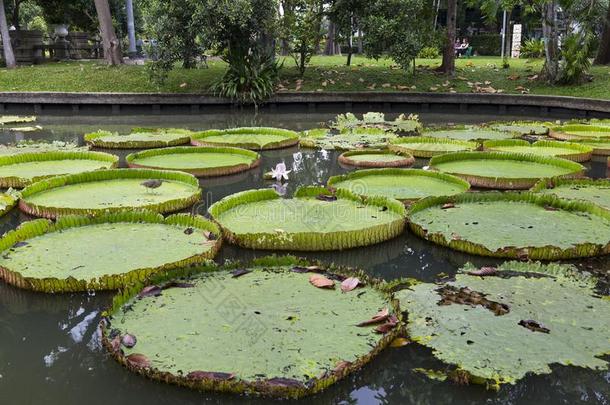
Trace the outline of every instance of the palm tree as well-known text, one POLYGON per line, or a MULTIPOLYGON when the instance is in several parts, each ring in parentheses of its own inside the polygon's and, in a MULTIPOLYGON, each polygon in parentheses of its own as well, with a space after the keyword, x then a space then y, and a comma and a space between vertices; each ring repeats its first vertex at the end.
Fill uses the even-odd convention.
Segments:
POLYGON ((5 63, 7 68, 11 69, 17 67, 16 62, 10 38, 6 17, 4 4, 4 0, 0 0, 0 35, 2 36, 2 40, 3 46, 5 63))

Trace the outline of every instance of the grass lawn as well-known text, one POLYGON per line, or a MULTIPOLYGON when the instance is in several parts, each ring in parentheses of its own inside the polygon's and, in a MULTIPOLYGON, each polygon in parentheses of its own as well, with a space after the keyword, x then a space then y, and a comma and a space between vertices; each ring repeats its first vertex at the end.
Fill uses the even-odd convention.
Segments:
MULTIPOLYGON (((377 61, 355 56, 352 67, 345 66, 345 57, 334 57, 316 56, 301 81, 292 59, 286 58, 282 72, 280 92, 293 91, 394 91, 471 92, 478 87, 483 92, 500 90, 506 93, 548 94, 610 99, 610 66, 593 67, 591 73, 594 78, 592 82, 576 86, 550 86, 538 80, 529 80, 542 68, 542 60, 532 60, 518 59, 510 61, 510 68, 503 70, 500 57, 478 57, 457 60, 458 71, 455 77, 451 78, 435 74, 431 68, 439 65, 441 60, 417 60, 418 69, 415 76, 396 67, 391 60, 383 59, 377 61)), ((12 71, 0 68, 0 91, 59 91, 82 92, 149 92, 194 93, 207 92, 211 84, 221 75, 225 68, 224 62, 211 60, 208 69, 187 70, 179 68, 172 71, 167 81, 160 87, 149 82, 147 72, 143 66, 108 67, 96 61, 50 63, 37 66, 22 67, 12 71)))

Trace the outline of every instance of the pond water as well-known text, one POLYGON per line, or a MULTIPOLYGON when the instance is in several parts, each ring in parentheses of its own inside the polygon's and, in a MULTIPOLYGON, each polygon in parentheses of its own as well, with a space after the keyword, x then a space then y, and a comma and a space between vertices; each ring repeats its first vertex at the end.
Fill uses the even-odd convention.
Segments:
MULTIPOLYGON (((268 400, 196 392, 147 380, 124 369, 101 348, 97 333, 97 326, 101 312, 111 301, 111 293, 50 295, 27 292, 0 283, 0 404, 124 404, 133 403, 160 404, 213 404, 217 403, 262 404, 268 400)), ((534 404, 580 403, 610 404, 610 372, 556 366, 552 375, 529 377, 512 386, 504 386, 499 393, 487 392, 479 386, 468 387, 433 381, 411 369, 442 367, 427 350, 413 344, 399 349, 389 348, 365 368, 317 395, 295 402, 317 404, 437 404, 441 403, 534 404)), ((45 130, 33 133, 0 133, 0 142, 7 144, 22 139, 77 141, 82 143, 82 134, 100 129, 125 131, 134 126, 179 127, 198 129, 261 125, 301 130, 316 127, 333 118, 333 114, 265 114, 255 117, 237 112, 232 114, 191 116, 43 117, 38 122, 45 130)), ((453 274, 468 261, 480 266, 497 264, 496 260, 468 255, 437 246, 406 233, 400 237, 378 245, 339 252, 309 253, 298 255, 363 269, 375 276, 389 280, 401 277, 411 277, 432 282, 439 273, 453 274)), ((271 186, 261 176, 281 160, 294 170, 286 189, 289 195, 300 185, 325 184, 328 177, 352 170, 336 163, 337 153, 295 148, 264 152, 262 165, 254 170, 233 176, 201 180, 205 199, 192 210, 203 214, 211 203, 238 191, 271 186)), ((426 123, 474 123, 498 119, 494 116, 424 114, 419 117, 426 123)), ((270 253, 241 249, 225 244, 216 260, 235 259, 247 260, 270 253)), ((578 261, 579 266, 599 273, 607 282, 610 272, 610 257, 578 261)), ((10 214, 0 219, 0 231, 4 233, 31 218, 14 209, 10 214)), ((608 170, 604 158, 586 164, 589 177, 606 178, 608 170)), ((110 151, 120 154, 124 167, 124 156, 132 151, 110 151)), ((416 163, 420 167, 425 164, 423 160, 416 163)))

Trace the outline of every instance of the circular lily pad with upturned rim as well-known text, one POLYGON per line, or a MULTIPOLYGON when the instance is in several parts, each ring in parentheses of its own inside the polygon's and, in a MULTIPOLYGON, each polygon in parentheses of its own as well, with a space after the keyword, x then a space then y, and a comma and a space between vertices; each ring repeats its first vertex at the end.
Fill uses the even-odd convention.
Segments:
POLYGON ((610 253, 610 212, 592 203, 561 199, 551 195, 542 195, 531 193, 489 192, 485 193, 467 193, 450 197, 432 197, 419 201, 412 206, 409 212, 410 227, 415 234, 434 243, 471 254, 496 257, 541 260, 555 260, 596 256, 610 253))
POLYGON ((392 342, 399 333, 401 322, 400 310, 390 294, 383 289, 384 285, 359 271, 319 265, 292 257, 273 257, 260 258, 245 266, 238 264, 187 269, 168 275, 159 274, 148 283, 131 286, 117 294, 100 324, 102 343, 115 359, 130 370, 153 379, 198 390, 288 398, 296 398, 316 393, 363 367, 392 342))
POLYGON ((521 133, 503 131, 480 127, 456 126, 457 127, 441 128, 427 128, 422 134, 423 137, 443 138, 465 141, 481 141, 488 140, 511 139, 520 137, 521 133))
POLYGON ((534 121, 515 121, 511 122, 491 122, 486 124, 486 126, 494 130, 516 133, 522 136, 527 135, 541 136, 548 135, 549 131, 549 127, 546 122, 534 121))
POLYGON ((430 158, 437 155, 446 153, 467 151, 476 150, 479 145, 475 142, 464 141, 445 138, 423 137, 401 137, 390 141, 389 150, 396 151, 407 152, 418 158, 430 158))
POLYGON ((119 158, 114 155, 99 152, 77 151, 49 151, 36 153, 25 153, 16 155, 0 156, 0 187, 9 188, 21 188, 39 180, 51 177, 84 172, 114 168, 117 166, 119 158))
POLYGON ((383 197, 362 198, 345 190, 338 190, 334 196, 327 189, 320 187, 303 187, 298 189, 293 198, 282 198, 272 189, 251 190, 231 195, 214 204, 209 208, 209 212, 222 228, 224 235, 229 242, 246 248, 280 250, 309 251, 339 250, 370 245, 394 238, 404 231, 406 210, 401 202, 383 197))
POLYGON ((431 159, 430 166, 434 169, 460 177, 467 181, 473 186, 477 187, 503 189, 529 189, 542 178, 561 177, 568 178, 583 177, 585 169, 583 165, 568 160, 552 157, 546 157, 529 154, 506 153, 500 152, 463 152, 436 156, 431 159))
POLYGON ((191 136, 191 144, 195 146, 215 146, 238 147, 253 150, 265 150, 286 148, 298 144, 299 138, 296 132, 289 130, 277 128, 255 127, 244 127, 222 130, 210 130, 196 133, 191 136))
POLYGON ((599 179, 595 180, 589 179, 557 179, 543 179, 533 187, 531 191, 535 193, 547 194, 551 194, 561 198, 572 200, 578 200, 590 202, 600 206, 610 211, 610 179, 599 179))
POLYGON ((610 156, 610 139, 581 139, 577 140, 572 140, 569 142, 589 147, 593 148, 592 154, 595 156, 610 156))
POLYGON ((567 124, 567 125, 551 127, 549 134, 553 138, 561 140, 580 140, 587 139, 606 140, 610 140, 610 126, 601 126, 577 124, 567 124))
POLYGON ((50 293, 114 289, 144 280, 159 271, 173 269, 203 262, 214 257, 221 244, 219 228, 213 223, 199 216, 180 214, 164 218, 159 214, 143 211, 110 214, 96 217, 72 216, 61 217, 56 223, 43 219, 26 222, 0 239, 0 278, 11 284, 21 288, 50 293))
POLYGON ((84 137, 85 142, 94 147, 112 149, 131 149, 158 148, 182 145, 190 143, 192 131, 181 129, 157 129, 135 128, 130 134, 124 135, 107 131, 99 131, 94 133, 86 134, 84 137))
POLYGON ((431 196, 454 195, 468 191, 470 186, 466 181, 451 175, 427 170, 415 169, 370 169, 368 170, 360 170, 343 175, 331 177, 328 181, 328 187, 348 190, 352 193, 363 196, 382 196, 399 200, 405 202, 411 202, 431 196))
POLYGON ((197 178, 187 173, 140 169, 115 169, 55 177, 34 183, 23 190, 19 206, 21 210, 31 215, 53 219, 58 216, 71 215, 97 215, 105 213, 138 209, 143 209, 161 213, 173 212, 189 207, 200 199, 201 191, 197 178), (156 188, 145 187, 142 183, 151 181, 156 184, 156 188))
POLYGON ((199 177, 209 177, 230 175, 255 168, 260 164, 260 155, 255 152, 238 148, 192 147, 191 146, 148 150, 131 154, 126 157, 128 166, 134 168, 146 168, 162 170, 174 170, 183 171, 199 177))
POLYGON ((591 160, 593 148, 582 144, 554 141, 538 141, 531 144, 526 140, 514 140, 487 141, 482 144, 485 150, 501 152, 518 153, 529 153, 541 156, 553 156, 577 162, 583 162, 591 160))
POLYGON ((366 150, 354 150, 345 152, 340 155, 338 159, 339 163, 350 166, 365 167, 407 167, 411 166, 416 162, 413 156, 407 152, 395 152, 387 150, 377 149, 368 149, 366 150))

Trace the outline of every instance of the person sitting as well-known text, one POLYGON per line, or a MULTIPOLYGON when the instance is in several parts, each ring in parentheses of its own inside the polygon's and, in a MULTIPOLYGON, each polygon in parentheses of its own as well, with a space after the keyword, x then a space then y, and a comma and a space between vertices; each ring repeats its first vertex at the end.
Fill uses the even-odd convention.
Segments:
POLYGON ((455 42, 454 43, 454 48, 456 56, 458 56, 459 57, 461 49, 462 43, 459 38, 456 38, 455 42))

